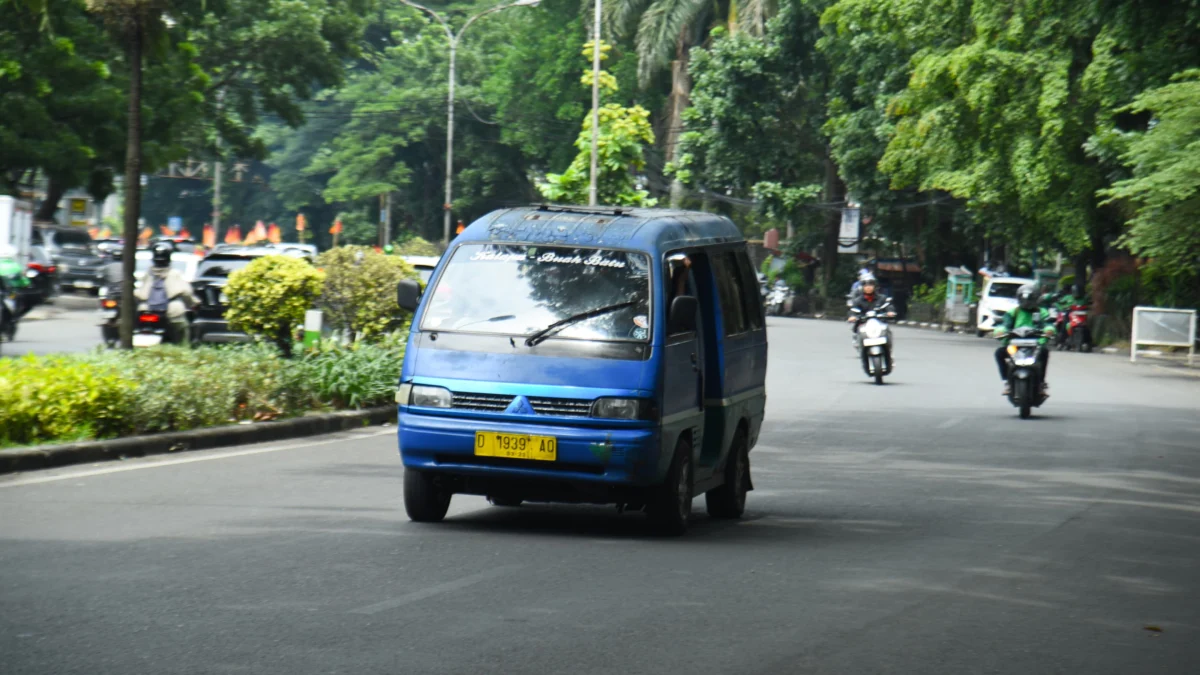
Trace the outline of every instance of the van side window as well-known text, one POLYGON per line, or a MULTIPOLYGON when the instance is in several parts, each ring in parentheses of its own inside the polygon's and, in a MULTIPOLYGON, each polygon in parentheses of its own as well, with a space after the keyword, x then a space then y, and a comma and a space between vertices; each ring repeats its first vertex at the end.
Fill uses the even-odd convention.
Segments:
POLYGON ((741 279, 745 312, 750 329, 755 330, 762 329, 765 324, 762 301, 759 290, 757 276, 753 270, 748 254, 744 252, 736 253, 741 279))
POLYGON ((667 299, 666 310, 668 318, 674 298, 680 295, 695 295, 696 291, 694 281, 694 277, 690 268, 690 260, 675 259, 667 261, 666 270, 667 299))
POLYGON ((744 332, 749 329, 744 304, 744 295, 735 252, 728 252, 713 257, 714 271, 717 284, 725 335, 732 335, 744 332))

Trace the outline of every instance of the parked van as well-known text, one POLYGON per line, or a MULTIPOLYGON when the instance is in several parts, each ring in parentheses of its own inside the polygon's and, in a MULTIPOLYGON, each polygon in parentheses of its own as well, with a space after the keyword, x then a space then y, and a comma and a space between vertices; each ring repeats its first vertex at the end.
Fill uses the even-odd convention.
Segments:
POLYGON ((686 530, 693 498, 704 493, 711 516, 734 519, 742 515, 750 480, 749 453, 758 439, 765 409, 766 331, 756 278, 742 235, 728 219, 711 214, 671 210, 537 206, 496 211, 468 226, 443 256, 423 296, 419 283, 407 279, 398 287, 399 306, 415 311, 397 394, 399 449, 405 469, 404 495, 407 514, 415 521, 441 521, 455 493, 485 495, 497 506, 518 506, 524 501, 615 504, 624 509, 644 510, 663 532, 677 534, 686 530))

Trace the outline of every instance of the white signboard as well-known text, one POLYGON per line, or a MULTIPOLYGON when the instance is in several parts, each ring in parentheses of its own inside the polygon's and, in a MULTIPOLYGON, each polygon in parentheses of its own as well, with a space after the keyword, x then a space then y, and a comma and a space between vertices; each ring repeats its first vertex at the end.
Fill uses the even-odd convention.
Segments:
POLYGON ((843 208, 838 240, 838 253, 857 253, 860 236, 861 210, 857 208, 843 208))
POLYGON ((1146 307, 1135 307, 1133 315, 1131 346, 1131 361, 1136 361, 1139 345, 1186 347, 1189 349, 1188 364, 1192 363, 1195 349, 1197 318, 1197 310, 1187 310, 1146 307))

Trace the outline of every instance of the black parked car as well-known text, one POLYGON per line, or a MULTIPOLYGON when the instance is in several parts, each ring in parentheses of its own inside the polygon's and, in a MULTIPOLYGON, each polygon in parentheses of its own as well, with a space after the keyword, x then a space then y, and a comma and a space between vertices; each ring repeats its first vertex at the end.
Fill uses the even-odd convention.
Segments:
POLYGON ((191 341, 199 343, 222 343, 249 342, 253 339, 239 331, 231 330, 225 317, 227 299, 223 290, 230 275, 248 265, 257 258, 270 255, 281 255, 281 250, 273 247, 239 246, 235 247, 220 247, 200 262, 193 285, 195 294, 201 303, 195 310, 191 331, 191 341))
POLYGON ((35 301, 41 303, 50 303, 60 292, 59 270, 52 256, 47 251, 44 246, 36 245, 30 248, 30 254, 26 269, 26 276, 30 282, 35 301))
POLYGON ((89 234, 83 229, 76 227, 48 226, 39 226, 34 228, 32 244, 45 247, 57 267, 60 286, 63 290, 96 293, 103 283, 103 268, 105 264, 89 234))

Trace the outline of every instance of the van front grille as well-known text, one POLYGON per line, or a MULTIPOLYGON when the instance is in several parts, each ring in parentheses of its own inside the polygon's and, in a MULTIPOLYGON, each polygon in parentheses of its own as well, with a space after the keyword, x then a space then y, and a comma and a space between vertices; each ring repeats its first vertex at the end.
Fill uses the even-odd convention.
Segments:
POLYGON ((532 397, 528 399, 535 412, 540 415, 548 415, 566 417, 589 417, 591 413, 592 401, 588 400, 555 398, 536 398, 532 397))
POLYGON ((493 412, 502 412, 510 405, 514 398, 510 395, 484 394, 457 392, 452 392, 452 408, 456 409, 493 412))

